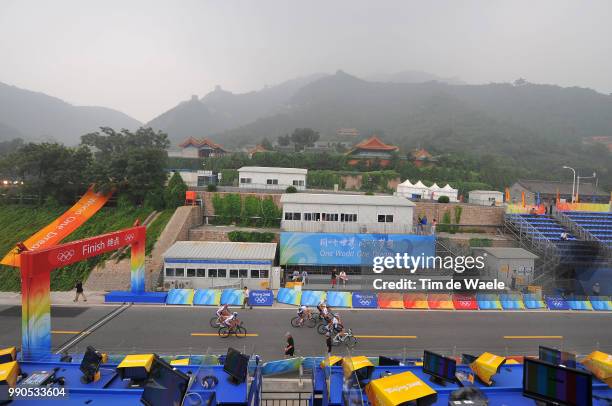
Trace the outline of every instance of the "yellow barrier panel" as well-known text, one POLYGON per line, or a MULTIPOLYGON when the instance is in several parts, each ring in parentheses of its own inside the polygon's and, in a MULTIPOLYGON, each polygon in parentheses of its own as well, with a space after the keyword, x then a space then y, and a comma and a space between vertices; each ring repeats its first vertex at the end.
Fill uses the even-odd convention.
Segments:
POLYGON ((485 352, 469 365, 472 370, 484 384, 489 385, 493 384, 492 378, 498 371, 501 366, 505 363, 506 359, 491 353, 485 352))
MULTIPOLYGON (((50 224, 43 228, 23 242, 23 245, 30 250, 38 250, 56 245, 83 224, 104 206, 110 197, 111 193, 104 195, 93 191, 93 185, 82 197, 78 202, 50 224)), ((9 266, 20 267, 20 250, 15 246, 0 262, 1 264, 9 266)))
POLYGON ((336 356, 330 356, 322 361, 320 364, 321 368, 323 368, 336 365, 340 363, 342 361, 342 357, 336 356))
POLYGON ((612 355, 599 351, 594 351, 582 360, 582 364, 599 379, 603 381, 612 388, 612 355))
POLYGON ((366 386, 366 394, 370 403, 374 406, 395 406, 419 399, 424 399, 426 404, 430 404, 437 400, 437 392, 410 371, 401 373, 373 380, 366 386))
POLYGON ((362 369, 367 368, 365 375, 370 376, 374 369, 374 365, 372 363, 367 357, 363 356, 355 356, 357 357, 344 358, 342 363, 344 375, 345 379, 348 379, 353 373, 362 369))

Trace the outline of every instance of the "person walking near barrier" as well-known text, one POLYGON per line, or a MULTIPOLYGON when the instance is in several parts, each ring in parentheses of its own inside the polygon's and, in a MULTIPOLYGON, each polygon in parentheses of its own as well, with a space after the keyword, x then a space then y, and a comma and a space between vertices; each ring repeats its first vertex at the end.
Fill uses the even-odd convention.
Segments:
POLYGON ((335 289, 336 282, 337 276, 337 272, 336 268, 333 268, 331 272, 331 288, 334 289, 335 289))
POLYGON ((303 285, 305 285, 307 284, 308 274, 306 270, 303 270, 301 276, 303 285))
POLYGON ((331 332, 329 331, 327 331, 325 335, 326 339, 327 353, 328 358, 331 357, 332 347, 332 341, 331 332))
POLYGON ((346 287, 346 282, 347 284, 348 278, 346 272, 343 270, 342 270, 339 275, 340 282, 342 283, 343 287, 346 287))
POLYGON ((74 302, 78 302, 79 296, 82 296, 85 303, 86 301, 87 303, 87 299, 84 293, 82 282, 79 280, 78 280, 75 286, 76 292, 74 302))
POLYGON ((434 235, 436 234, 436 230, 437 220, 435 219, 432 220, 431 229, 431 234, 434 235))
POLYGON ((292 336, 288 331, 286 334, 287 344, 285 347, 285 356, 289 357, 293 357, 295 353, 295 345, 294 340, 292 336))
POLYGON ((247 304, 251 310, 252 309, 252 305, 249 304, 249 298, 250 292, 248 288, 248 287, 245 286, 244 289, 243 298, 242 309, 246 309, 247 304))

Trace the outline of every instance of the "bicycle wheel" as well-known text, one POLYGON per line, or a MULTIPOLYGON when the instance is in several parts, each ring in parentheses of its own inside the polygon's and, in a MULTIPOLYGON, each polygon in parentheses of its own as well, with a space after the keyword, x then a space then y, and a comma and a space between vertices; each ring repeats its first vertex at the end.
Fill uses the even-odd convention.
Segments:
POLYGON ((317 328, 317 332, 322 335, 324 335, 327 331, 327 325, 325 324, 320 324, 317 328))
POLYGON ((228 327, 226 326, 221 326, 218 331, 218 335, 223 338, 227 338, 230 334, 230 331, 228 327))
POLYGON ((357 343, 357 339, 353 336, 350 336, 345 339, 345 343, 347 347, 351 349, 354 348, 357 343))
POLYGON ((300 318, 299 316, 295 316, 295 317, 291 319, 291 326, 295 328, 297 328, 301 327, 300 324, 300 318))
POLYGON ((236 337, 241 338, 246 337, 247 333, 247 332, 246 328, 241 325, 237 327, 236 326, 235 333, 236 337))
POLYGON ((308 327, 310 328, 314 328, 316 325, 316 320, 314 318, 310 318, 306 320, 304 324, 308 327))
POLYGON ((210 326, 214 328, 219 328, 220 326, 218 319, 218 317, 214 317, 210 319, 210 326))

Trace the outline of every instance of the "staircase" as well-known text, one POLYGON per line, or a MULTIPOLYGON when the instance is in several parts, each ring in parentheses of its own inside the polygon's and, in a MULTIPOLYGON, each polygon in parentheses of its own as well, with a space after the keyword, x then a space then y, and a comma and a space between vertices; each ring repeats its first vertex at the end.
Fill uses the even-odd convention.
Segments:
MULTIPOLYGON (((197 206, 182 206, 177 209, 158 238, 152 251, 145 259, 145 288, 150 291, 155 290, 161 280, 161 271, 163 267, 163 254, 175 241, 188 240, 189 229, 202 223, 201 208, 197 206)), ((85 289, 89 291, 99 291, 130 290, 131 274, 130 257, 117 261, 117 257, 109 259, 92 271, 84 285, 85 289)), ((158 216, 150 217, 147 224, 151 224, 158 216)))

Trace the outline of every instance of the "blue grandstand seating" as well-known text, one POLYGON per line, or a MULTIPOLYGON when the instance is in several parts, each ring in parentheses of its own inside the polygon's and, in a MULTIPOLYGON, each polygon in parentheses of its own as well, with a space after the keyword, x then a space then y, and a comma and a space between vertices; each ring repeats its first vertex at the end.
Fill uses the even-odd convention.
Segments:
POLYGON ((564 213, 569 219, 583 229, 595 239, 605 245, 612 246, 612 212, 581 212, 569 211, 564 213))
POLYGON ((557 247, 560 259, 565 262, 597 262, 600 258, 600 253, 596 243, 586 241, 582 241, 575 236, 556 219, 551 216, 546 215, 528 214, 510 214, 506 217, 517 226, 521 228, 531 239, 536 241, 543 240, 547 241, 553 244, 557 247), (564 232, 568 232, 568 240, 563 240, 560 235, 564 232))

